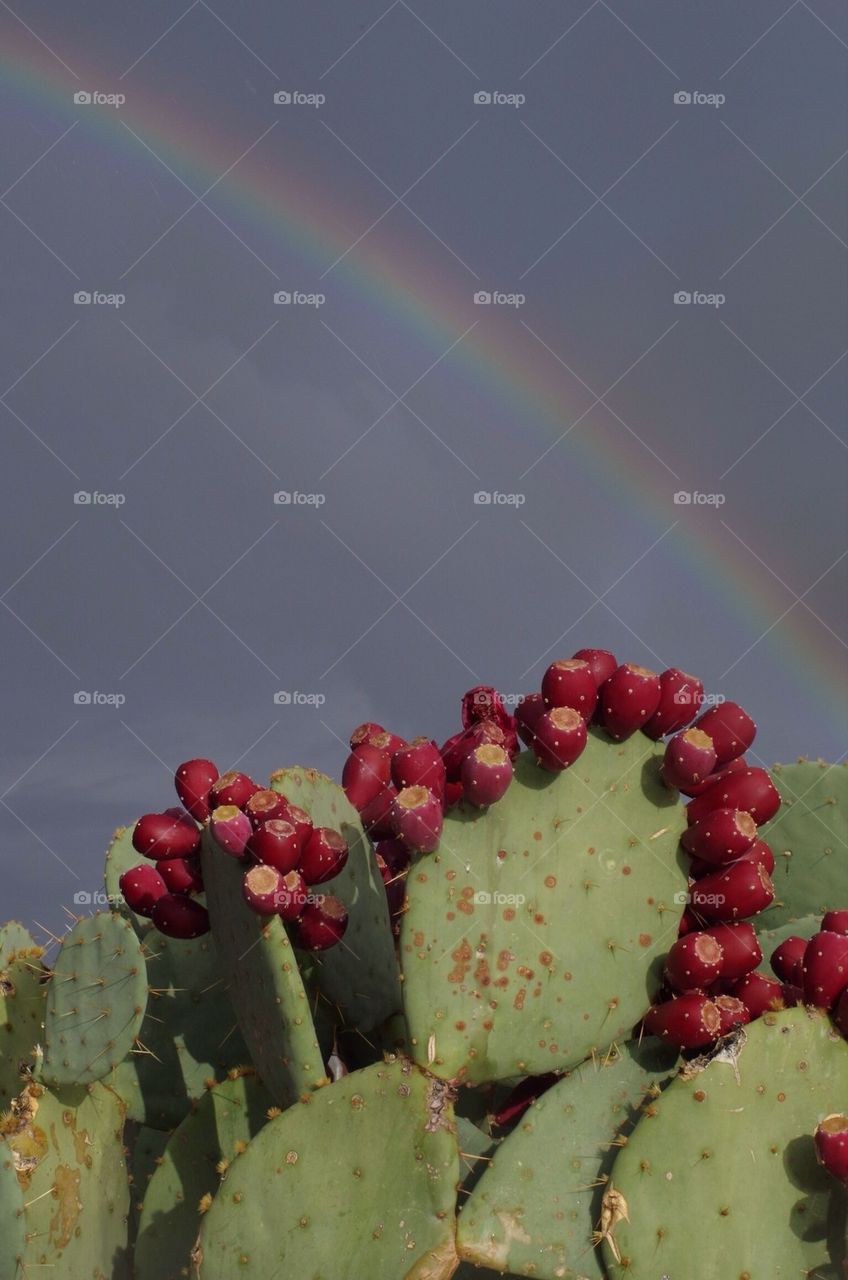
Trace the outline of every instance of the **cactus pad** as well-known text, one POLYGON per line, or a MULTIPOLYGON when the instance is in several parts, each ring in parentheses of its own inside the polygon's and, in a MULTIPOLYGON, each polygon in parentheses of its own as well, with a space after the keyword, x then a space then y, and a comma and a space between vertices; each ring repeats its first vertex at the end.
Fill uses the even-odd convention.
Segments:
POLYGON ((3 1246, 0 1250, 0 1280, 17 1280, 20 1273, 20 1261, 25 1255, 25 1225, 23 1192, 16 1173, 11 1149, 0 1139, 0 1223, 2 1227, 3 1246))
POLYGON ((42 979, 44 973, 36 950, 32 954, 26 950, 12 954, 8 965, 0 965, 0 1112, 4 1111, 22 1088, 21 1065, 30 1062, 35 1047, 41 1037, 41 1028, 45 999, 45 988, 42 979))
POLYGON ((848 762, 830 765, 819 761, 774 766, 773 777, 783 802, 777 814, 759 833, 769 844, 775 857, 775 902, 761 916, 761 927, 771 930, 805 915, 822 915, 827 909, 840 905, 846 895, 848 851, 848 762))
POLYGON ((20 952, 26 952, 38 956, 42 955, 42 948, 36 945, 29 932, 19 921, 11 920, 0 926, 0 970, 4 967, 20 952))

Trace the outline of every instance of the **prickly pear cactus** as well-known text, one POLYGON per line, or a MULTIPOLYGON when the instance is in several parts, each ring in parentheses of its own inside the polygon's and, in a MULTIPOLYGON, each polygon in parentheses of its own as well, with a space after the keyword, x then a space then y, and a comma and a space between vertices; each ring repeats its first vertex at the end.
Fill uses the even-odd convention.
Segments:
POLYGON ((649 1001, 665 954, 676 935, 687 880, 677 842, 685 823, 681 805, 659 780, 660 748, 639 734, 618 745, 591 731, 585 750, 573 768, 557 775, 543 773, 524 752, 515 763, 515 777, 505 797, 485 812, 460 807, 447 813, 438 850, 417 860, 407 877, 407 908, 401 934, 404 1005, 416 1060, 442 1078, 472 1083, 566 1068, 626 1037, 649 1001))
POLYGON ((6 1109, 23 1086, 22 1072, 31 1067, 35 1048, 40 1039, 45 999, 44 970, 41 963, 41 949, 32 946, 21 950, 6 949, 4 962, 0 964, 0 1112, 6 1109))
POLYGON ((821 916, 832 904, 845 899, 848 880, 845 869, 848 858, 848 761, 837 764, 815 761, 775 766, 773 777, 783 800, 779 812, 762 830, 761 835, 771 845, 776 861, 774 876, 775 902, 762 914, 761 924, 764 929, 772 929, 807 915, 821 916))

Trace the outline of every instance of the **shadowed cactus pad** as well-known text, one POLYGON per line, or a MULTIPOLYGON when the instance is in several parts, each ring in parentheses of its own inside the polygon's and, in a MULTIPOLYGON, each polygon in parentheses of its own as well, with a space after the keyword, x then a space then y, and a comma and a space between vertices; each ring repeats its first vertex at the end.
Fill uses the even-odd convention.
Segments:
POLYGON ((848 891, 848 762, 833 764, 813 761, 775 766, 773 777, 781 796, 781 810, 760 832, 772 849, 776 864, 774 873, 775 903, 762 915, 763 929, 774 929, 792 920, 809 915, 821 916, 830 906, 843 900, 848 891))

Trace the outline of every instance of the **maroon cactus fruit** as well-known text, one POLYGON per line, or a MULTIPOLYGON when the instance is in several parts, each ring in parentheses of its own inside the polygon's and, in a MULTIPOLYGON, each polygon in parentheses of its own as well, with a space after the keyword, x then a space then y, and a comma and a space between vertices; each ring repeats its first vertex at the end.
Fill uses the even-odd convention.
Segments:
POLYGON ((443 807, 444 811, 459 803, 463 799, 464 791, 463 786, 461 781, 457 782, 446 782, 443 800, 443 807))
POLYGON ((299 919, 309 899, 309 891, 304 878, 299 871, 295 870, 283 875, 278 893, 276 910, 278 915, 285 921, 295 921, 299 919))
POLYGON ((245 872, 242 883, 242 894, 247 905, 258 914, 264 916, 271 916, 279 913, 285 891, 285 877, 279 870, 267 865, 259 865, 250 868, 245 872))
POLYGON ((168 887, 159 870, 148 862, 136 865, 123 873, 119 880, 120 890, 127 905, 137 914, 150 918, 156 902, 168 892, 168 887))
POLYGON ((419 785, 424 787, 442 797, 446 782, 446 772, 445 765, 438 748, 433 741, 423 737, 413 739, 408 745, 398 749, 391 757, 391 780, 396 789, 419 785))
POLYGON ((401 840, 393 839, 386 839, 380 841, 375 847, 375 852, 380 855, 393 876, 405 873, 409 868, 411 861, 411 853, 401 840))
POLYGON ((695 916, 690 907, 687 906, 684 910, 679 921, 678 936, 683 937, 695 931, 700 930, 701 924, 695 916))
POLYGON ((297 867, 301 853, 301 843, 295 825, 286 819, 273 819, 252 833, 247 843, 246 851, 256 862, 268 865, 285 875, 297 867))
POLYGON ((848 910, 844 909, 828 911, 823 917, 821 924, 821 930, 824 931, 842 934, 848 936, 848 910))
POLYGON ((721 1017, 715 1003, 702 994, 690 993, 651 1007, 643 1019, 645 1031, 681 1048, 695 1048, 708 1044, 720 1034, 721 1017))
POLYGON ((209 916, 205 907, 195 899, 177 894, 167 893, 158 899, 153 908, 152 916, 153 924, 163 934, 170 937, 187 940, 206 934, 210 928, 209 916))
POLYGON ((308 885, 318 885, 332 879, 342 871, 348 859, 348 845, 339 832, 328 827, 318 827, 313 830, 300 855, 299 869, 308 885))
POLYGON ((396 751, 406 745, 405 739, 387 730, 382 730, 378 732, 370 734, 365 740, 367 744, 377 748, 379 750, 385 752, 390 756, 396 751))
POLYGON ((505 749, 493 744, 484 744, 473 749, 465 758, 462 769, 462 781, 464 797, 476 807, 485 807, 495 803, 506 793, 513 775, 513 767, 509 756, 505 749))
POLYGON ((237 771, 228 771, 219 777, 211 787, 209 795, 210 808, 214 810, 217 806, 232 805, 242 809, 254 793, 262 788, 245 774, 237 771))
POLYGON ((696 798, 705 792, 716 783, 735 773, 747 772, 750 768, 744 757, 739 757, 721 768, 716 769, 713 773, 698 783, 678 785, 678 789, 687 797, 696 798))
POLYGON ((687 821, 691 825, 699 821, 714 809, 721 808, 741 809, 751 814, 758 827, 774 816, 780 805, 780 795, 765 769, 753 768, 742 772, 732 773, 710 787, 686 807, 687 821))
POLYGON ((720 1018, 720 1035, 725 1036, 736 1027, 745 1025, 751 1021, 751 1012, 741 999, 729 994, 722 994, 715 997, 714 1002, 719 1012, 720 1018))
POLYGON ((195 856, 188 859, 178 858, 164 859, 157 862, 157 869, 170 893, 187 895, 203 892, 203 882, 199 858, 195 856))
POLYGON ((360 815, 363 824, 372 840, 380 840, 393 837, 394 833, 391 816, 393 803, 397 793, 394 787, 387 785, 361 810, 360 815))
POLYGON ((711 740, 708 735, 697 729, 687 729, 673 736, 667 744, 663 765, 663 775, 665 780, 675 786, 690 785, 706 778, 713 772, 716 762, 716 754, 711 740))
POLYGON ((796 986, 802 986, 804 957, 808 943, 806 939, 794 935, 787 938, 773 951, 770 962, 773 970, 777 977, 785 984, 796 986))
POLYGON ((655 672, 638 665, 626 663, 617 668, 601 688, 599 695, 599 704, 602 723, 607 732, 616 741, 624 740, 645 724, 657 709, 660 695, 660 678, 655 672))
POLYGON ((138 821, 132 834, 132 843, 136 851, 154 860, 171 857, 189 857, 199 848, 200 832, 194 820, 181 810, 173 809, 165 813, 143 815, 138 821))
POLYGON ((288 804, 284 796, 269 789, 260 789, 249 798, 244 807, 244 811, 249 819, 254 829, 273 818, 286 818, 288 814, 288 804))
POLYGON ((253 830, 250 820, 244 812, 234 805, 222 805, 213 811, 210 821, 210 829, 216 844, 225 852, 236 858, 242 857, 253 830))
POLYGON ((749 850, 756 839, 757 827, 750 814, 742 810, 716 809, 684 831, 680 841, 690 855, 718 865, 735 861, 749 850))
POLYGON ((390 754, 366 741, 357 746, 346 760, 342 774, 342 786, 349 801, 360 813, 374 800, 389 782, 390 778, 391 760, 390 754))
POLYGON ((502 695, 494 687, 480 685, 468 690, 463 696, 461 702, 461 718, 463 727, 467 729, 474 723, 489 720, 494 721, 506 734, 514 728, 512 715, 506 709, 502 695))
POLYGON ((526 747, 532 747, 536 722, 546 709, 543 698, 541 693, 532 693, 523 696, 517 706, 515 716, 516 729, 519 737, 526 747))
POLYGON ((737 862, 699 880, 692 888, 691 898, 694 912, 709 922, 721 922, 745 919, 759 913, 772 902, 774 895, 773 885, 769 876, 761 865, 745 862, 737 862))
POLYGON ((394 873, 380 853, 375 850, 375 860, 384 884, 390 915, 394 920, 401 913, 405 897, 405 886, 406 872, 394 873))
POLYGON ((587 735, 586 722, 579 712, 567 707, 559 707, 545 713, 536 721, 533 749, 538 764, 547 771, 558 772, 570 766, 581 754, 586 744, 587 735))
POLYGON ((285 819, 295 827, 301 847, 302 848, 313 832, 313 824, 310 815, 301 807, 289 803, 285 819))
POLYGON ((384 727, 376 722, 363 722, 356 727, 351 734, 349 739, 351 751, 374 735, 385 733, 384 727))
POLYGON ((665 974, 670 984, 679 992, 689 992, 706 988, 722 974, 723 948, 715 938, 704 932, 691 932, 677 939, 668 952, 665 964, 665 974))
POLYGON ((729 993, 742 1001, 748 1010, 752 1019, 757 1018, 768 1012, 777 1012, 786 1007, 782 984, 775 979, 759 972, 748 974, 734 983, 729 993))
POLYGON ((706 733, 713 739, 719 765, 723 765, 743 754, 752 744, 756 735, 756 724, 736 702, 726 701, 712 707, 699 717, 694 726, 706 733))
POLYGON ((839 998, 832 1013, 833 1022, 837 1029, 845 1039, 848 1039, 848 989, 845 990, 839 998))
POLYGON ((741 921, 733 923, 723 923, 712 927, 705 931, 706 935, 714 940, 721 946, 723 954, 719 972, 719 977, 726 981, 737 980, 753 971, 762 960, 762 953, 754 928, 747 922, 741 921))
POLYGON ((573 655, 574 659, 586 662, 590 668, 597 688, 600 688, 618 667, 618 662, 613 653, 607 650, 592 648, 584 648, 579 650, 573 655))
POLYGON ((554 661, 544 673, 541 686, 542 697, 548 709, 559 707, 570 707, 580 712, 588 722, 598 701, 598 690, 592 670, 588 663, 580 659, 568 659, 554 661))
POLYGON ((450 736, 442 745, 440 751, 446 772, 447 783, 460 782, 462 765, 466 754, 477 744, 468 730, 462 730, 450 736))
MULTIPOLYGON (((749 862, 761 865, 771 877, 774 870, 775 860, 770 848, 765 841, 758 838, 753 843, 749 849, 733 861, 740 862, 749 862)), ((716 864, 700 858, 693 858, 689 870, 691 877, 696 880, 716 870, 716 864)))
POLYGON ((848 1186, 848 1114, 830 1114, 817 1125, 814 1135, 814 1140, 817 1158, 820 1165, 841 1182, 848 1186))
POLYGON ((431 852, 437 847, 442 828, 443 814, 439 798, 423 786, 414 786, 399 790, 392 804, 391 819, 395 836, 403 841, 409 849, 421 852, 431 852))
POLYGON ((553 1071, 538 1075, 525 1077, 511 1091, 495 1113, 491 1117, 491 1124, 501 1127, 514 1122, 526 1111, 529 1106, 545 1093, 562 1077, 553 1071))
POLYGON ((216 766, 209 760, 199 758, 180 763, 175 774, 175 786, 179 799, 192 818, 199 822, 203 822, 208 818, 210 810, 209 799, 210 789, 219 776, 216 766))
POLYGON ((703 684, 699 679, 677 668, 670 668, 660 673, 660 697, 656 710, 643 727, 643 731, 654 740, 676 732, 689 724, 699 710, 703 697, 703 684))
POLYGON ((845 935, 828 932, 818 932, 810 941, 805 951, 802 969, 802 986, 805 1004, 824 1009, 831 1009, 848 985, 848 939, 845 935))
POLYGON ((296 944, 302 948, 314 951, 326 949, 338 943, 344 935, 348 921, 348 914, 343 904, 336 898, 329 895, 312 895, 306 902, 295 929, 296 944))

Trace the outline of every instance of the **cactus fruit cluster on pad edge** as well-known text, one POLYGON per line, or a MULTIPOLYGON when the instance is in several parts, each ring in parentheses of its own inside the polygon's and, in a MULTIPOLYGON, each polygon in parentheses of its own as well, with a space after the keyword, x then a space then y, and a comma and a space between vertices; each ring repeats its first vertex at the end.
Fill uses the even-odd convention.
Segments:
POLYGON ((846 766, 804 762, 764 769, 752 751, 756 726, 736 702, 704 699, 701 682, 677 668, 657 674, 589 648, 549 666, 540 688, 510 707, 496 690, 481 686, 463 695, 460 727, 441 745, 366 723, 354 730, 340 786, 308 767, 281 768, 265 786, 199 758, 180 765, 174 778, 180 804, 116 831, 106 857, 105 888, 113 908, 76 919, 50 958, 15 921, 0 930, 0 1280, 47 1274, 59 1280, 445 1280, 498 1274, 560 1280, 843 1280, 848 1274, 848 914, 848 804, 846 766))

